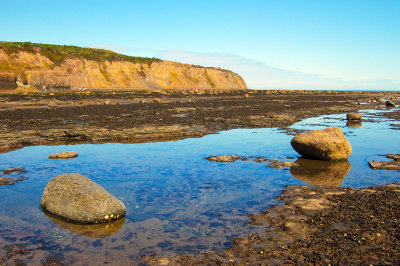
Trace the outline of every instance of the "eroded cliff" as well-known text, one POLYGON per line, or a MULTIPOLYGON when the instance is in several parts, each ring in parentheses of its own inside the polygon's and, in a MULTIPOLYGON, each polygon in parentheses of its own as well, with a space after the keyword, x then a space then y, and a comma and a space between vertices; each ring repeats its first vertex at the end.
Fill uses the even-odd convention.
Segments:
POLYGON ((115 60, 99 59, 93 60, 77 56, 65 57, 61 48, 43 51, 40 47, 31 46, 35 49, 18 49, 10 50, 0 45, 0 89, 17 89, 17 81, 24 84, 28 84, 40 88, 44 86, 51 87, 57 90, 76 90, 80 88, 95 89, 113 89, 117 90, 128 89, 247 89, 245 82, 240 76, 228 70, 218 68, 197 66, 156 59, 140 60, 144 62, 127 61, 119 58, 115 60), (63 56, 60 61, 54 60, 55 56, 63 56))

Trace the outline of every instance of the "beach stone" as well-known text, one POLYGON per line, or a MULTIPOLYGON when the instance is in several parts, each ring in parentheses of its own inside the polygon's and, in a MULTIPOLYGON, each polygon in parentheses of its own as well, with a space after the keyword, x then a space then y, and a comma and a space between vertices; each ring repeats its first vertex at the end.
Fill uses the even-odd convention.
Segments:
POLYGON ((124 204, 119 200, 105 190, 99 185, 88 178, 82 175, 74 173, 70 173, 57 176, 50 180, 45 189, 40 204, 43 209, 59 217, 79 223, 99 223, 106 222, 117 219, 124 216, 126 208, 124 204))
POLYGON ((291 145, 297 152, 303 156, 316 158, 326 160, 343 160, 347 159, 350 155, 352 151, 352 147, 340 129, 335 127, 326 128, 326 129, 310 131, 310 132, 298 135, 291 140, 291 145))
POLYGON ((0 178, 0 186, 5 185, 12 185, 16 183, 18 181, 12 178, 0 178))
POLYGON ((48 157, 50 159, 67 159, 74 158, 78 156, 78 153, 73 151, 63 151, 65 152, 57 153, 53 154, 48 157))
POLYGON ((242 158, 236 155, 223 155, 221 156, 212 156, 205 158, 210 161, 223 162, 233 162, 242 158))
POLYGON ((6 169, 2 169, 2 170, 5 175, 16 172, 17 173, 21 173, 25 171, 25 168, 8 168, 6 169))
POLYGON ((361 120, 362 118, 362 114, 356 113, 348 113, 347 116, 347 120, 361 120))
POLYGON ((395 170, 400 171, 400 161, 369 161, 369 167, 375 170, 395 170))
POLYGON ((386 106, 392 107, 396 106, 395 103, 394 103, 391 101, 387 101, 385 102, 386 106))

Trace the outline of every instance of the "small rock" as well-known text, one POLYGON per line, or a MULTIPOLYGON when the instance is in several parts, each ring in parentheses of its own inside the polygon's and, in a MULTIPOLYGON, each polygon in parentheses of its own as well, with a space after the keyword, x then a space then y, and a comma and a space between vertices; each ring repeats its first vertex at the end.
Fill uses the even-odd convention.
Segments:
POLYGON ((394 103, 391 101, 387 101, 385 102, 386 106, 391 107, 397 106, 394 104, 396 103, 394 103))
POLYGON ((291 166, 296 165, 296 163, 289 161, 280 161, 277 159, 267 159, 268 163, 267 166, 271 168, 280 169, 293 167, 291 166))
POLYGON ((18 181, 12 178, 0 178, 0 186, 5 185, 12 185, 16 183, 18 181))
POLYGON ((310 132, 298 135, 291 140, 291 144, 294 149, 301 155, 325 160, 345 160, 351 155, 352 149, 350 144, 340 129, 335 127, 326 128, 326 129, 310 131, 310 132))
POLYGON ((396 161, 399 161, 400 159, 400 154, 386 154, 386 157, 392 159, 396 161))
POLYGON ((393 159, 393 161, 369 161, 369 167, 375 170, 396 170, 400 171, 400 154, 386 154, 388 155, 384 155, 388 158, 393 159))
POLYGON ((50 180, 45 189, 40 204, 43 209, 59 217, 80 223, 99 223, 106 222, 117 219, 125 215, 126 206, 119 200, 105 190, 99 185, 88 178, 78 174, 72 173, 57 176, 50 180))
POLYGON ((155 98, 154 97, 153 102, 160 103, 161 101, 161 99, 159 98, 155 98))
POLYGON ((78 153, 77 153, 73 151, 64 151, 64 152, 52 154, 53 155, 48 156, 49 159, 67 159, 74 158, 78 156, 78 153))
POLYGON ((249 94, 244 94, 244 98, 249 98, 249 94))
POLYGON ((48 107, 55 108, 53 107, 57 107, 57 103, 54 101, 52 101, 48 103, 48 107))
POLYGON ((361 120, 362 118, 362 114, 356 113, 348 113, 347 116, 347 120, 361 120))
POLYGON ((25 168, 9 168, 7 169, 2 169, 3 173, 6 175, 11 173, 16 172, 20 173, 25 171, 25 168))
POLYGON ((236 155, 232 155, 228 156, 225 155, 221 156, 212 156, 205 158, 210 161, 223 162, 233 162, 240 159, 242 157, 240 157, 236 155))
POLYGON ((110 105, 111 103, 111 101, 109 100, 107 100, 103 103, 106 105, 110 105))
POLYGON ((375 170, 396 170, 400 171, 400 162, 398 161, 369 161, 369 167, 375 170))

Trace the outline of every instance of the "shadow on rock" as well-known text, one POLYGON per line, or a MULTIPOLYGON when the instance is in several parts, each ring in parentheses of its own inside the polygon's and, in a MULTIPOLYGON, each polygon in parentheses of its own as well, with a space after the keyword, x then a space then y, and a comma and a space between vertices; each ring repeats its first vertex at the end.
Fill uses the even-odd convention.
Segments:
POLYGON ((46 211, 43 211, 47 218, 58 225, 65 229, 84 236, 94 238, 103 238, 111 236, 120 230, 123 226, 125 221, 125 217, 107 223, 93 224, 78 224, 62 219, 51 214, 46 211))
POLYGON ((341 184, 343 180, 350 170, 351 164, 347 161, 338 161, 338 162, 318 160, 299 158, 295 163, 290 169, 291 173, 295 178, 310 184, 314 186, 324 186, 337 187, 341 184))

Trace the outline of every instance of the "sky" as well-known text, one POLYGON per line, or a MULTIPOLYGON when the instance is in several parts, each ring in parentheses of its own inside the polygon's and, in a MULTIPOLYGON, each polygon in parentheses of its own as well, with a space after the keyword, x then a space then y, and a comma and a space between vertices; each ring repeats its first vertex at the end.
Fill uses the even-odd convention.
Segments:
POLYGON ((219 67, 231 70, 243 77, 249 88, 260 89, 367 89, 400 90, 400 0, 394 0, 258 0, 148 0, 144 1, 60 0, 0 0, 0 41, 28 41, 40 43, 63 44, 109 49, 121 53, 136 56, 145 56, 199 65, 219 67))

